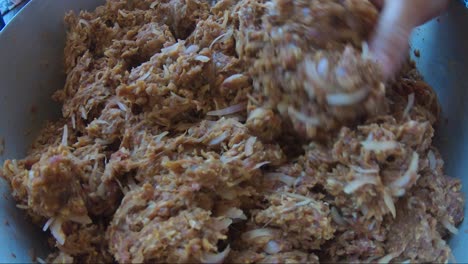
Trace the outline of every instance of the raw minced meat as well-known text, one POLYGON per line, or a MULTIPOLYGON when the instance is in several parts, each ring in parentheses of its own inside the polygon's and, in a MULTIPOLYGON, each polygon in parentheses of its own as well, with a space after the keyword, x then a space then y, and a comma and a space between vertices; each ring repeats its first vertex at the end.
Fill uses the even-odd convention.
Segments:
POLYGON ((24 209, 35 223, 51 233, 49 241, 54 250, 46 261, 85 263, 108 262, 302 263, 335 262, 444 262, 452 255, 445 241, 463 219, 463 198, 460 181, 444 175, 442 158, 432 143, 439 107, 435 93, 419 76, 409 61, 393 81, 384 83, 378 67, 372 62, 366 42, 379 16, 379 10, 368 0, 225 0, 215 1, 195 0, 139 1, 109 0, 92 12, 68 13, 65 20, 69 28, 65 49, 65 70, 67 77, 64 88, 55 93, 53 98, 62 104, 63 119, 46 124, 24 159, 4 161, 2 175, 9 183, 19 208, 24 209))

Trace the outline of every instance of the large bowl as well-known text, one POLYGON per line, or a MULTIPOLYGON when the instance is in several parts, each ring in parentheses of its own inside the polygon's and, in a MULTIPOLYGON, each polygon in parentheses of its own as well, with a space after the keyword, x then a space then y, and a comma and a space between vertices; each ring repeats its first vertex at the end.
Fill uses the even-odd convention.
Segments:
MULTIPOLYGON (((3 155, 0 154, 0 165, 7 158, 22 158, 44 120, 56 118, 60 113, 59 107, 50 100, 51 93, 64 85, 64 77, 62 60, 65 32, 63 17, 68 10, 92 9, 103 2, 95 0, 32 0, 0 34, 0 141, 5 139, 5 149, 3 155)), ((415 30, 412 40, 412 49, 418 49, 422 55, 418 58, 414 58, 420 71, 428 82, 436 89, 443 111, 443 118, 437 130, 436 144, 440 149, 446 162, 445 170, 448 175, 461 178, 464 184, 465 198, 468 191, 468 139, 468 102, 468 68, 468 37, 464 33, 468 24, 468 12, 460 3, 452 2, 448 13, 415 30)), ((6 183, 0 179, 0 262, 17 263, 31 262, 32 255, 44 256, 48 253, 44 237, 39 229, 27 221, 24 213, 17 209, 11 197, 6 183)), ((468 262, 468 220, 459 227, 460 232, 449 241, 458 262, 468 262)))

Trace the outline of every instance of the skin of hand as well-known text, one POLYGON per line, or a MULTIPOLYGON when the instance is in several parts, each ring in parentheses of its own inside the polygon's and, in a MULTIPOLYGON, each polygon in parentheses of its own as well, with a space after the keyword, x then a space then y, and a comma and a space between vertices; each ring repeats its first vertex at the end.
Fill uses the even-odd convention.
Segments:
POLYGON ((370 48, 375 59, 381 67, 385 78, 389 79, 398 71, 407 54, 409 46, 409 38, 413 28, 425 23, 443 12, 446 8, 448 4, 448 0, 373 0, 374 4, 382 8, 381 15, 375 32, 370 42, 370 48))

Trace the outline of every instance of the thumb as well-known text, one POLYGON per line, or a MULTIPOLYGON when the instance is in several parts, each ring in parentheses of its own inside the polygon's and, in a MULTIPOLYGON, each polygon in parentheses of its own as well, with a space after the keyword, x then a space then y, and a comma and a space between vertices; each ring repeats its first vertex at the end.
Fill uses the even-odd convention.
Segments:
POLYGON ((392 0, 386 2, 375 33, 370 42, 370 48, 375 60, 380 66, 385 78, 387 79, 392 77, 396 73, 406 57, 409 46, 408 42, 412 30, 416 23, 414 18, 411 18, 411 13, 405 5, 406 0, 401 1, 397 0, 392 0))

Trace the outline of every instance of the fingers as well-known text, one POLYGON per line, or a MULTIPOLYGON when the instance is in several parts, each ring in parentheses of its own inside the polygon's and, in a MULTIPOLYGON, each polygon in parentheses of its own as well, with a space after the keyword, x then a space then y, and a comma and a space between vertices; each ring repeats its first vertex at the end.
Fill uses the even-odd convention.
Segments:
POLYGON ((399 69, 402 63, 405 59, 407 55, 409 38, 413 28, 421 24, 426 22, 435 16, 439 14, 446 8, 448 1, 444 0, 371 0, 377 5, 384 4, 382 13, 377 26, 376 31, 370 42, 370 47, 376 61, 381 67, 385 78, 391 78, 399 69))
POLYGON ((414 22, 402 16, 405 6, 403 2, 398 0, 391 0, 386 3, 377 26, 376 32, 371 41, 370 47, 375 59, 380 66, 385 78, 391 78, 398 70, 405 58, 408 48, 408 42, 413 26, 414 22))

